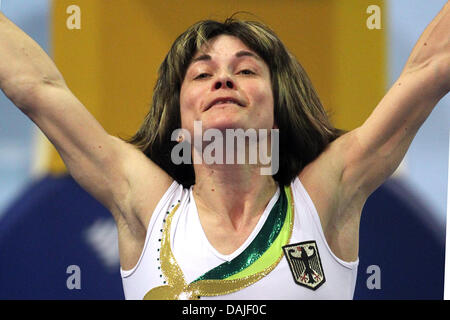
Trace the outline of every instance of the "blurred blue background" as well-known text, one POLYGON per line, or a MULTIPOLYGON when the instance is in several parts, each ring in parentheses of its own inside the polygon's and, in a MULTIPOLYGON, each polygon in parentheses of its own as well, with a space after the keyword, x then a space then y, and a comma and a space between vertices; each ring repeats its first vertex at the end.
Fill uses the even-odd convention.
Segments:
MULTIPOLYGON (((446 95, 435 109, 417 135, 400 167, 386 187, 369 199, 361 228, 361 260, 356 297, 364 299, 414 298, 413 293, 422 292, 425 298, 442 298, 443 265, 434 270, 438 275, 428 281, 415 279, 413 273, 443 262, 443 249, 447 206, 450 118, 450 96, 446 95), (411 222, 409 231, 405 231, 405 237, 412 235, 416 239, 405 239, 404 253, 414 252, 413 246, 431 255, 427 258, 431 264, 420 269, 421 254, 410 255, 402 260, 404 265, 398 263, 398 269, 392 269, 384 262, 399 251, 388 251, 387 247, 394 247, 398 250, 402 243, 389 237, 398 232, 397 223, 407 223, 411 222), (382 291, 368 291, 365 283, 367 266, 373 264, 380 265, 382 272, 382 291), (418 266, 411 274, 411 288, 406 284, 408 279, 401 283, 394 280, 402 272, 405 265, 418 266), (379 240, 380 246, 374 244, 371 237, 379 240), (389 208, 380 206, 380 202, 391 205, 389 208), (395 224, 390 221, 393 215, 396 220, 395 224), (385 215, 375 212, 369 211, 382 211, 385 215), (400 213, 400 208, 407 214, 400 213)), ((95 217, 83 217, 71 223, 82 229, 96 224, 97 230, 95 234, 85 231, 81 240, 62 239, 59 235, 57 240, 70 247, 89 243, 98 250, 86 251, 85 256, 69 257, 78 265, 95 261, 95 255, 100 256, 97 272, 109 274, 116 279, 109 295, 97 288, 84 289, 85 294, 67 290, 63 281, 58 289, 47 287, 44 274, 26 279, 9 281, 7 275, 0 276, 0 298, 121 298, 115 239, 115 228, 111 226, 108 214, 91 202, 100 213, 95 217), (14 288, 14 281, 18 285, 24 282, 39 281, 28 288, 14 288), (37 288, 47 288, 47 292, 36 293, 37 288), (112 251, 105 255, 102 251, 112 251)), ((17 198, 35 182, 40 183, 35 164, 38 129, 0 93, 0 232, 12 223, 3 221, 5 214, 17 198)), ((389 87, 396 80, 412 48, 425 27, 443 6, 446 1, 442 0, 425 1, 421 0, 397 0, 386 2, 386 27, 388 31, 389 87)), ((2 0, 2 11, 45 49, 49 52, 49 5, 47 0, 2 0)), ((51 193, 66 188, 76 188, 71 180, 55 182, 51 193)), ((2 250, 0 242, 0 271, 9 251, 2 250)), ((61 278, 66 280, 65 268, 68 264, 64 260, 59 267, 62 272, 61 278)), ((73 203, 64 219, 70 219, 69 211, 78 209, 73 203)), ((53 225, 46 223, 41 226, 50 231, 53 225)), ((92 281, 99 281, 98 277, 92 271, 92 281)), ((8 248, 16 251, 9 243, 8 248)), ((40 259, 38 254, 32 259, 40 259)), ((423 277, 429 276, 425 270, 423 277)), ((53 254, 59 254, 56 248, 53 254)), ((52 255, 50 250, 45 255, 52 255)), ((54 228, 59 228, 56 222, 54 228)), ((101 281, 110 281, 106 278, 101 281)), ((63 202, 64 196, 60 195, 63 202)))

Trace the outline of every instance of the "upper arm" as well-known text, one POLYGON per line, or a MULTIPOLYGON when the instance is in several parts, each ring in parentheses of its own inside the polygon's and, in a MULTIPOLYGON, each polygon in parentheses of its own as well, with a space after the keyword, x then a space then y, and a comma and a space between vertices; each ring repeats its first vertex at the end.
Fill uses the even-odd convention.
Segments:
POLYGON ((394 84, 369 117, 363 124, 352 132, 349 148, 345 150, 343 183, 352 183, 368 196, 394 172, 401 162, 418 131, 442 96, 436 94, 430 79, 434 77, 432 67, 426 68, 401 76, 394 84))
POLYGON ((440 99, 448 93, 450 86, 450 3, 447 3, 424 31, 414 47, 400 76, 380 102, 366 121, 354 131, 350 148, 346 151, 345 160, 345 177, 350 183, 358 185, 365 192, 367 196, 389 177, 399 165, 418 131, 440 99))
POLYGON ((108 134, 97 121, 65 85, 42 85, 34 88, 28 103, 27 114, 30 118, 43 132, 56 148, 74 179, 88 192, 108 209, 110 210, 116 220, 123 217, 128 221, 133 223, 142 222, 153 210, 162 195, 170 184, 172 180, 166 173, 151 161, 139 150, 133 146, 119 139, 108 134), (147 212, 137 212, 137 201, 145 201, 147 212), (146 198, 141 200, 137 194, 145 194, 146 198))
POLYGON ((450 11, 450 5, 448 2, 423 33, 413 50, 401 75, 364 123, 359 127, 340 137, 330 144, 317 159, 304 168, 299 177, 316 206, 328 243, 335 254, 345 260, 357 258, 358 248, 360 214, 369 195, 391 175, 399 165, 414 137, 437 103, 449 90, 450 86, 450 11))
POLYGON ((435 92, 429 82, 433 72, 432 68, 425 68, 412 73, 402 75, 378 105, 363 125, 335 140, 327 148, 302 174, 305 177, 311 176, 308 191, 317 209, 329 246, 337 256, 346 260, 351 260, 357 257, 358 247, 360 216, 365 203, 370 194, 392 175, 404 157, 414 137, 440 98, 435 92))
POLYGON ((399 165, 412 141, 419 129, 440 99, 447 94, 450 88, 450 19, 450 2, 447 2, 439 13, 430 23, 419 38, 410 55, 400 76, 364 123, 359 127, 334 141, 309 167, 305 172, 314 172, 312 181, 319 180, 321 184, 327 191, 327 204, 323 210, 329 215, 337 211, 344 210, 351 203, 358 203, 357 207, 361 207, 368 196, 392 174, 399 165), (327 172, 326 177, 320 172, 327 172))

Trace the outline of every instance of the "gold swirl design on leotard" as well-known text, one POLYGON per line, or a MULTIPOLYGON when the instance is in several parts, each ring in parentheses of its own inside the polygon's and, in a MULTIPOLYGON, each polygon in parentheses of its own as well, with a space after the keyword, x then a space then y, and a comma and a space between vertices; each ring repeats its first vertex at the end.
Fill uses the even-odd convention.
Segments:
MULTIPOLYGON (((188 284, 185 279, 182 271, 173 255, 170 245, 170 228, 173 216, 180 204, 177 204, 167 217, 161 241, 161 249, 160 254, 161 270, 167 282, 167 285, 159 286, 152 289, 144 296, 144 300, 182 300, 187 299, 196 300, 203 296, 215 296, 228 294, 242 289, 254 283, 268 275, 278 264, 284 255, 281 246, 279 256, 274 263, 260 271, 250 275, 236 279, 202 280, 188 284)), ((291 237, 294 217, 294 205, 291 187, 285 187, 289 189, 288 204, 288 211, 285 223, 287 223, 289 229, 286 245, 291 237)))

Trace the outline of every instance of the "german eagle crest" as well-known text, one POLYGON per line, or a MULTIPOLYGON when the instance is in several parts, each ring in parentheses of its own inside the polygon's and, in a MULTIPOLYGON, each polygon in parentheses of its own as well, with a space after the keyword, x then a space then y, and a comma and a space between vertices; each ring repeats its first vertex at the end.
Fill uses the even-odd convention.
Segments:
POLYGON ((315 290, 321 286, 326 281, 319 254, 316 242, 314 241, 308 241, 282 246, 295 282, 300 285, 310 289, 315 290))

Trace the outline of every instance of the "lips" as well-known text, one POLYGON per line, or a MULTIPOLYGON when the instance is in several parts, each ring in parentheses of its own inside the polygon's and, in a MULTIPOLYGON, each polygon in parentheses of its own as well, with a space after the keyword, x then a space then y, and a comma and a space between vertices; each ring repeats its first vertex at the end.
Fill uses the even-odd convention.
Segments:
POLYGON ((231 103, 243 107, 244 105, 242 102, 237 99, 233 97, 221 97, 215 99, 206 107, 204 111, 206 111, 215 105, 223 104, 227 104, 231 103))

